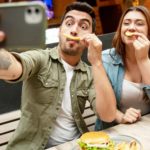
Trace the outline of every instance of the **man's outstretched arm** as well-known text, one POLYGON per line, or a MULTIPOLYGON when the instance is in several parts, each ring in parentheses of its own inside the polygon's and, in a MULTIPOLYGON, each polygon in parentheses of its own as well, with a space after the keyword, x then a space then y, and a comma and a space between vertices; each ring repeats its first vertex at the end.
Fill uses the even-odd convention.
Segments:
MULTIPOLYGON (((0 48, 0 79, 7 80, 13 80, 17 79, 21 76, 22 72, 22 66, 20 62, 9 52, 2 48, 0 48)), ((5 37, 4 33, 0 31, 0 42, 2 42, 3 41, 5 37)))

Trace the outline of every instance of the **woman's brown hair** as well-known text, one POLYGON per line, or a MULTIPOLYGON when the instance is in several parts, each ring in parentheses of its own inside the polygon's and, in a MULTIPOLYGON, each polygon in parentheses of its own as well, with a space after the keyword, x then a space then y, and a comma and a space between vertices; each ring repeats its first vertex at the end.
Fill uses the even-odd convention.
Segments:
MULTIPOLYGON (((148 9, 146 7, 142 6, 133 6, 135 7, 131 7, 126 10, 122 15, 118 26, 117 30, 113 39, 113 45, 115 48, 117 53, 121 56, 124 63, 125 65, 125 56, 126 58, 125 46, 123 42, 122 43, 121 34, 121 28, 123 20, 125 16, 128 12, 135 11, 141 12, 145 17, 147 22, 148 28, 148 38, 150 41, 150 13, 148 9)), ((149 51, 149 58, 150 56, 150 49, 149 51)))

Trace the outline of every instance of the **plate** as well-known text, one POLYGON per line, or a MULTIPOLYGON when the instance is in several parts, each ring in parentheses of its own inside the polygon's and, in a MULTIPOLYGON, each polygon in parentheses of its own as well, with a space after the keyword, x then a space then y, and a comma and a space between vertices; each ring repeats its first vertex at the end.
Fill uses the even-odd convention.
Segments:
MULTIPOLYGON (((109 134, 111 140, 114 141, 115 145, 115 148, 112 150, 118 150, 118 148, 116 148, 116 145, 120 143, 129 143, 133 141, 136 141, 137 145, 137 149, 131 148, 133 149, 130 148, 130 150, 139 150, 143 150, 143 147, 139 140, 138 140, 135 138, 131 136, 125 135, 113 135, 109 134)), ((70 150, 80 150, 80 148, 78 144, 76 142, 76 146, 72 147, 74 148, 70 150)), ((129 148, 126 147, 126 149, 124 146, 120 148, 119 146, 119 150, 129 150, 129 148)))
POLYGON ((113 135, 115 136, 111 136, 111 138, 115 143, 115 145, 119 143, 125 142, 130 143, 132 141, 136 141, 138 149, 139 150, 143 150, 142 145, 137 139, 131 136, 125 135, 113 135))

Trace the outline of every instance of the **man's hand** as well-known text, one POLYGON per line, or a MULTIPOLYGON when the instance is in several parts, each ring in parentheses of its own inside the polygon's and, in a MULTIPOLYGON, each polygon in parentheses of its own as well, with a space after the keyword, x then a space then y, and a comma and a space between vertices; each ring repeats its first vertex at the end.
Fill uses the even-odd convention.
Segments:
MULTIPOLYGON (((21 76, 22 72, 22 64, 9 52, 2 47, 0 47, 0 79, 7 80, 15 80, 19 78, 21 76)), ((4 32, 0 31, 0 42, 2 42, 4 40, 5 36, 4 32)))
POLYGON ((88 59, 91 64, 92 65, 96 64, 100 62, 101 64, 101 55, 102 47, 102 43, 99 39, 95 34, 87 34, 89 35, 85 35, 83 38, 84 41, 88 49, 88 59))
POLYGON ((107 122, 111 122, 115 119, 116 111, 116 101, 115 96, 113 90, 106 73, 104 67, 102 63, 101 53, 102 49, 102 43, 99 39, 95 34, 86 34, 88 35, 83 35, 81 42, 83 41, 86 46, 88 50, 88 54, 87 54, 89 62, 91 63, 91 67, 94 81, 93 80, 96 93, 96 101, 95 106, 96 104, 96 110, 98 115, 101 119, 102 120, 107 122), (107 107, 112 106, 109 108, 107 107))

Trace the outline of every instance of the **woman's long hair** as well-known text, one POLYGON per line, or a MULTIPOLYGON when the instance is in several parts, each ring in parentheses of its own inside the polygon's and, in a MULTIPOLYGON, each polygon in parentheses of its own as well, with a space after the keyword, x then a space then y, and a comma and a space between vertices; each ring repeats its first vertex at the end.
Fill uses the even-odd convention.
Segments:
MULTIPOLYGON (((124 65, 126 65, 125 60, 126 56, 125 45, 122 41, 121 36, 121 29, 123 20, 126 14, 131 11, 137 11, 142 13, 145 17, 147 22, 148 28, 148 38, 150 41, 150 13, 148 9, 146 7, 142 6, 133 6, 135 7, 131 7, 126 10, 122 15, 118 26, 117 30, 113 39, 113 47, 115 47, 116 51, 122 58, 124 65)), ((150 49, 149 51, 149 58, 150 56, 150 49)))

